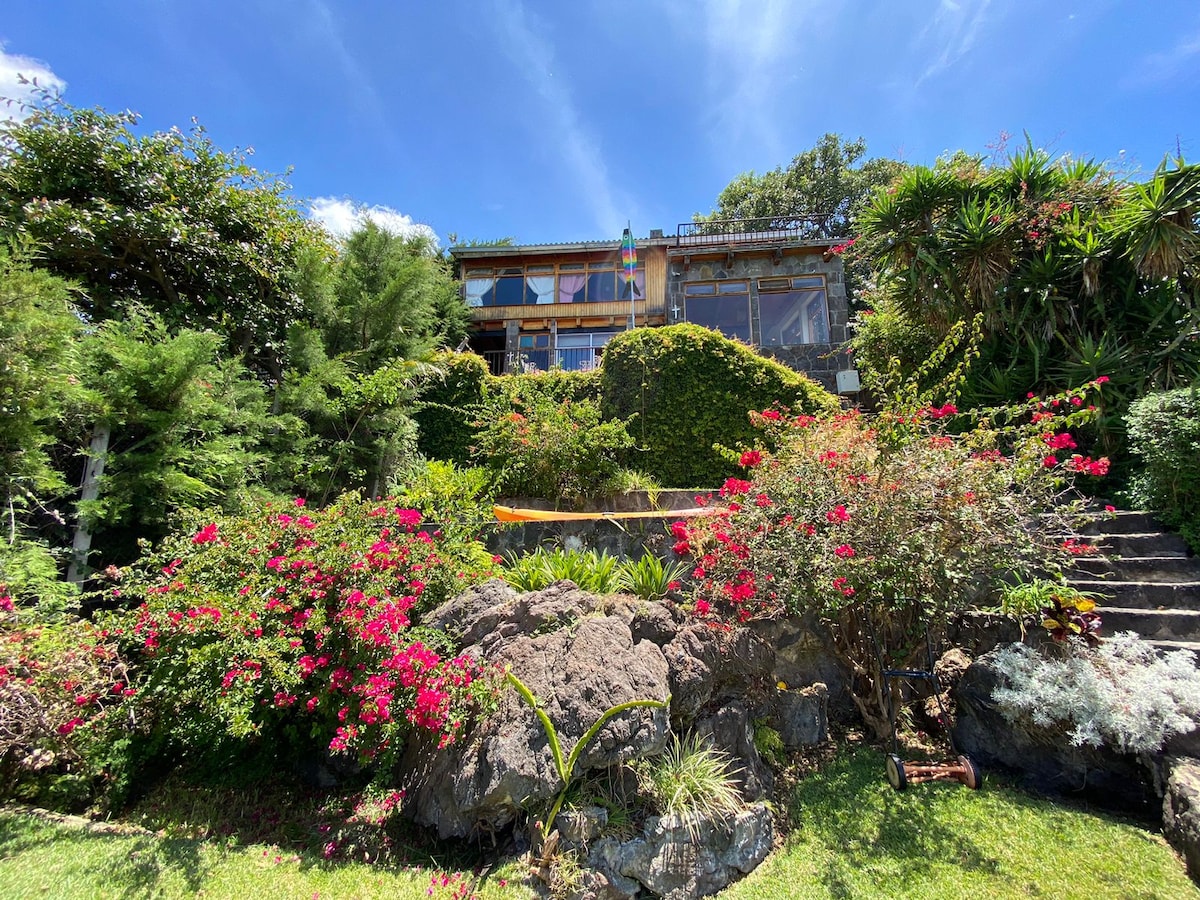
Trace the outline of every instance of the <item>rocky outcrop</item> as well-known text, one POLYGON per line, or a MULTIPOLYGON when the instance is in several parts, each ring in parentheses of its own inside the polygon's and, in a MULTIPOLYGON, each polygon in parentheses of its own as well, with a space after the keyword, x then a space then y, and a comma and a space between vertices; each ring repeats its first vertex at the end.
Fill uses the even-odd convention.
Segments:
POLYGON ((774 834, 771 816, 766 806, 757 803, 730 818, 681 817, 677 815, 647 818, 640 836, 624 843, 607 837, 593 844, 588 858, 589 864, 603 874, 610 887, 631 898, 643 887, 654 895, 673 900, 684 900, 713 894, 756 868, 771 850, 774 834))
POLYGON ((1200 881, 1200 760, 1188 757, 1169 757, 1164 764, 1168 774, 1163 805, 1163 832, 1168 841, 1184 859, 1189 873, 1193 880, 1200 881))
MULTIPOLYGON (((669 693, 667 664, 661 650, 648 640, 636 641, 623 618, 595 614, 596 599, 565 582, 538 593, 520 595, 490 583, 434 612, 434 618, 458 628, 465 639, 476 641, 470 652, 500 666, 509 666, 539 700, 558 734, 565 756, 607 709, 631 700, 666 700, 669 693), (556 629, 543 634, 531 633, 546 628, 556 629)), ((419 823, 436 827, 441 837, 462 837, 475 831, 506 827, 521 812, 550 802, 562 787, 544 729, 532 709, 512 690, 503 693, 498 710, 447 749, 437 752, 429 739, 413 739, 400 768, 410 774, 407 785, 410 812, 419 823)), ((665 709, 637 708, 614 717, 602 728, 580 757, 576 774, 662 751, 669 725, 665 709)))
POLYGON ((984 768, 997 765, 1019 772, 1028 786, 1039 791, 1085 798, 1107 808, 1149 813, 1157 805, 1152 768, 1136 755, 1120 753, 1108 748, 1072 745, 1064 728, 1052 726, 1041 727, 1029 722, 1010 722, 992 698, 1003 677, 993 665, 994 650, 978 658, 964 672, 954 693, 957 710, 953 733, 958 749, 984 768))

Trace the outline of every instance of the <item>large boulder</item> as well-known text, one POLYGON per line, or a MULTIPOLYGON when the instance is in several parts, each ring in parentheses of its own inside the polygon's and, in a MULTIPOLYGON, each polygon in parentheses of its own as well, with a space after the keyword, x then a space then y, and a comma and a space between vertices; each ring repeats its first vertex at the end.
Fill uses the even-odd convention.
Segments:
POLYGON ((753 724, 749 709, 739 701, 733 699, 709 715, 697 719, 693 726, 694 732, 709 741, 713 747, 728 754, 736 771, 734 778, 744 798, 748 800, 762 800, 771 793, 774 781, 773 771, 763 761, 754 741, 753 724))
POLYGON ((1170 757, 1164 762, 1168 774, 1165 795, 1163 801, 1163 834, 1184 859, 1189 875, 1195 880, 1200 881, 1200 760, 1188 757, 1170 757))
POLYGON ((1038 726, 1030 722, 1010 722, 992 697, 1004 678, 994 664, 995 650, 981 656, 967 667, 954 692, 956 711, 953 733, 958 749, 984 768, 997 765, 1019 772, 1027 786, 1039 791, 1085 798, 1107 808, 1152 814, 1158 802, 1154 787, 1155 773, 1153 767, 1137 755, 1118 752, 1111 748, 1072 745, 1064 727, 1038 726))
POLYGON ((728 697, 743 697, 747 695, 767 696, 775 660, 774 650, 761 636, 746 627, 729 631, 713 628, 703 622, 681 627, 672 640, 662 648, 669 666, 672 695, 672 719, 680 723, 690 722, 710 703, 728 697))
POLYGON ((772 817, 766 805, 756 804, 729 818, 683 817, 676 815, 647 818, 640 836, 623 843, 613 838, 604 838, 594 844, 589 855, 589 865, 603 873, 608 884, 632 897, 639 885, 667 900, 686 900, 713 894, 756 868, 771 850, 774 836, 772 817))
MULTIPOLYGON (((499 666, 507 666, 530 689, 557 730, 564 758, 607 709, 632 700, 666 700, 669 694, 668 666, 661 650, 649 640, 635 641, 624 618, 595 615, 596 599, 566 581, 541 592, 519 595, 492 582, 437 610, 431 618, 451 627, 474 645, 468 651, 499 666)), ((563 788, 541 721, 513 689, 502 694, 497 711, 448 748, 437 752, 435 740, 419 735, 408 744, 403 761, 410 814, 420 823, 436 827, 441 837, 461 837, 482 829, 499 829, 511 823, 522 811, 537 812, 563 788)), ((612 718, 582 752, 574 775, 663 751, 669 720, 665 708, 634 708, 612 718)))

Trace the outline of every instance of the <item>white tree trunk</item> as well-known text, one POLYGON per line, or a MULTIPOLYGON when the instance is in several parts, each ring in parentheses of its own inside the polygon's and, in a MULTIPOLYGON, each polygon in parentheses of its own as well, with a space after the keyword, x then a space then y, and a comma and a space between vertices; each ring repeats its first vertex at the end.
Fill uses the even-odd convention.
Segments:
MULTIPOLYGON (((98 499, 99 491, 99 483, 102 476, 111 434, 111 427, 107 424, 97 424, 94 429, 88 453, 88 458, 81 485, 80 502, 98 499)), ((82 583, 92 540, 92 531, 81 517, 77 514, 72 550, 72 556, 67 575, 68 581, 77 584, 82 583)))

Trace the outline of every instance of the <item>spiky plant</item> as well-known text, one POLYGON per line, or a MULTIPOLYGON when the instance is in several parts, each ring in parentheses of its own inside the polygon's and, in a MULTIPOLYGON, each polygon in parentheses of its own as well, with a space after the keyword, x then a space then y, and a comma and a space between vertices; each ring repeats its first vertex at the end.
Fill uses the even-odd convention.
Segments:
POLYGON ((734 778, 740 770, 733 769, 730 755, 714 747, 704 738, 693 732, 682 740, 675 734, 662 754, 644 762, 640 767, 639 778, 643 789, 651 798, 660 814, 679 816, 685 823, 693 839, 698 841, 701 820, 727 818, 737 814, 745 805, 734 778))
POLYGON ((652 602, 663 599, 669 591, 671 583, 679 580, 687 570, 687 565, 679 561, 665 563, 655 555, 647 553, 636 561, 628 560, 621 564, 617 572, 616 581, 619 589, 631 593, 648 602, 652 602))

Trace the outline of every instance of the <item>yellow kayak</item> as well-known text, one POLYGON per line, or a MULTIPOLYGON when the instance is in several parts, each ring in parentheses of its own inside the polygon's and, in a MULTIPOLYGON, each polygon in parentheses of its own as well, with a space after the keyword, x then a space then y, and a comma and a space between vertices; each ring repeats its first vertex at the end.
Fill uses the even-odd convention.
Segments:
POLYGON ((511 507, 495 505, 492 509, 497 520, 503 522, 560 521, 579 521, 613 519, 663 518, 683 518, 713 515, 728 511, 721 507, 696 507, 684 509, 617 512, 571 512, 511 507))

